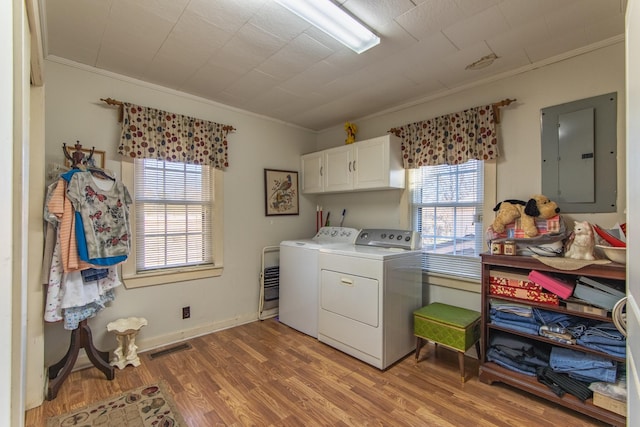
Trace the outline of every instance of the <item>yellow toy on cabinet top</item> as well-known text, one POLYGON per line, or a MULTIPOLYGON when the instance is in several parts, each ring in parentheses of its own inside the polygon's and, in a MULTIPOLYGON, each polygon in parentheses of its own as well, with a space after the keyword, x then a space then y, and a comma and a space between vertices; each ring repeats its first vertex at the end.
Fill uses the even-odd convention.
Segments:
POLYGON ((346 144, 350 144, 355 142, 355 135, 357 132, 357 126, 353 123, 349 122, 345 122, 344 128, 347 134, 347 137, 345 141, 346 144))
POLYGON ((543 195, 535 195, 526 202, 521 200, 506 200, 497 204, 493 210, 497 213, 492 225, 493 230, 497 233, 503 232, 506 225, 520 218, 522 227, 527 237, 534 237, 538 235, 538 231, 535 222, 536 217, 546 219, 551 218, 560 212, 560 209, 555 202, 543 195))

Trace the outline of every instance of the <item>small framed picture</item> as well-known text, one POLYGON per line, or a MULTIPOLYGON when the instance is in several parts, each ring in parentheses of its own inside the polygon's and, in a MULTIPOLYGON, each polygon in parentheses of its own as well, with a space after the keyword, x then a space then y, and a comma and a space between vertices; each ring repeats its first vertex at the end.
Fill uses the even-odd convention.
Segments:
POLYGON ((299 215, 298 173, 294 171, 264 169, 265 191, 265 216, 286 215, 299 215))
POLYGON ((65 146, 68 156, 65 156, 65 166, 70 167, 73 165, 70 159, 79 159, 79 164, 88 167, 95 167, 99 168, 104 169, 105 165, 105 151, 93 150, 93 155, 91 155, 92 149, 80 148, 82 149, 77 149, 73 146, 65 146))

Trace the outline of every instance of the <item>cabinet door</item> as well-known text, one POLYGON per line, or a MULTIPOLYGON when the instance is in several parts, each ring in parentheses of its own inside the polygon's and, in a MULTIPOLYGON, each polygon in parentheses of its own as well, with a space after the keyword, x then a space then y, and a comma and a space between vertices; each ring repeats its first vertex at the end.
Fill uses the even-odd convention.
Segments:
POLYGON ((323 151, 325 154, 325 172, 324 177, 325 191, 341 191, 353 189, 353 148, 350 146, 343 146, 323 151))
POLYGON ((356 144, 355 151, 354 167, 355 171, 354 180, 354 188, 375 188, 388 186, 389 178, 389 149, 388 138, 384 137, 378 137, 356 144))
POLYGON ((319 193, 324 191, 324 161, 323 163, 324 157, 322 152, 306 154, 301 157, 302 183, 302 193, 319 193))
POLYGON ((392 188, 404 188, 405 182, 405 172, 402 166, 400 148, 400 140, 391 134, 355 143, 353 168, 354 172, 354 189, 361 189, 392 188))

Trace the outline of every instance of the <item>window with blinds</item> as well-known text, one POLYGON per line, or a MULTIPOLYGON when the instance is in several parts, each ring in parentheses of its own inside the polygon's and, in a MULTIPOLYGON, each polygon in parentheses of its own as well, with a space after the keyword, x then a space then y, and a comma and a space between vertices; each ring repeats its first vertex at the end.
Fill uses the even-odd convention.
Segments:
POLYGON ((423 269, 432 272, 475 279, 479 279, 481 275, 480 253, 483 245, 482 214, 484 199, 483 195, 484 183, 484 169, 482 161, 472 160, 460 165, 449 165, 427 166, 411 170, 410 178, 411 206, 413 229, 421 233, 423 253, 423 269))
POLYGON ((213 212, 212 175, 209 166, 204 166, 150 159, 136 159, 134 167, 136 242, 136 271, 141 272, 178 267, 212 265, 214 261, 213 256, 212 216, 213 212))

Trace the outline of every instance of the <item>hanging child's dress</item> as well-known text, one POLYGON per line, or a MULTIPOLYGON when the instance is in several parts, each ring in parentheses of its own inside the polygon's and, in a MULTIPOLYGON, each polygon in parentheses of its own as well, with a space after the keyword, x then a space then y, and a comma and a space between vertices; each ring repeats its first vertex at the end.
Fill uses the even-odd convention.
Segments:
POLYGON ((126 187, 120 182, 95 178, 91 172, 74 169, 62 175, 58 181, 49 187, 45 209, 45 219, 55 227, 55 232, 46 234, 55 237, 53 248, 51 258, 44 261, 48 272, 48 286, 44 320, 53 323, 64 319, 64 329, 75 330, 80 322, 93 316, 115 297, 113 289, 121 284, 117 271, 116 265, 126 260, 130 249, 129 207, 131 199, 126 187))

